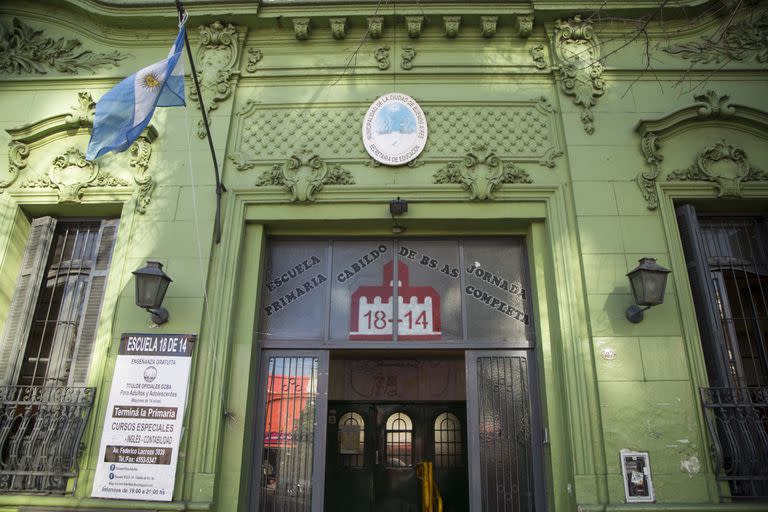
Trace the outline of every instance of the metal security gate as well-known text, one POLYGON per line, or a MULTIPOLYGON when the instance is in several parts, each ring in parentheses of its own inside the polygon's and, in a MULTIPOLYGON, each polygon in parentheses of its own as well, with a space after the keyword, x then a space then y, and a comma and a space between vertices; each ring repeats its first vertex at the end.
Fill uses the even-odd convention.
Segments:
POLYGON ((717 477, 729 485, 721 490, 721 499, 763 499, 768 497, 768 349, 765 336, 768 329, 768 231, 765 217, 740 215, 728 216, 711 216, 698 214, 692 205, 685 205, 677 209, 678 220, 711 388, 701 388, 702 403, 713 444, 717 477))
POLYGON ((470 496, 472 512, 515 512, 544 510, 544 497, 541 490, 543 459, 540 430, 537 419, 539 415, 532 385, 535 381, 533 373, 532 350, 513 351, 468 351, 466 358, 468 390, 477 390, 474 395, 468 395, 468 412, 469 466, 472 492, 470 496))
POLYGON ((263 351, 261 381, 258 406, 257 432, 262 434, 255 445, 262 448, 256 452, 255 467, 260 473, 252 500, 256 510, 267 512, 317 512, 322 511, 324 483, 325 430, 324 426, 327 406, 328 351, 263 351))

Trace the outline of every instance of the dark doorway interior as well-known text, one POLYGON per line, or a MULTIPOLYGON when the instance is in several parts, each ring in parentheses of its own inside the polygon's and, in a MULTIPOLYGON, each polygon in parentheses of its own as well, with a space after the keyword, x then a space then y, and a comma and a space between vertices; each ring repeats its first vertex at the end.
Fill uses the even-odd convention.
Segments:
POLYGON ((419 484, 415 470, 417 462, 430 461, 434 463, 435 479, 443 499, 445 512, 468 510, 468 481, 466 451, 466 407, 464 402, 423 402, 391 403, 329 402, 326 461, 325 510, 347 510, 381 512, 417 512, 419 508, 419 484))

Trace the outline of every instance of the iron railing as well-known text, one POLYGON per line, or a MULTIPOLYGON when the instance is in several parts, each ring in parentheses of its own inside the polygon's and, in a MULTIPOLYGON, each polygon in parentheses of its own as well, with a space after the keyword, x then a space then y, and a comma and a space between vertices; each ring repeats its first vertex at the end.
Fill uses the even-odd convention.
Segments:
POLYGON ((81 439, 94 402, 95 388, 80 387, 0 386, 0 463, 0 493, 15 492, 62 494, 67 492, 68 478, 76 478, 78 471, 77 459, 81 450, 81 439))
POLYGON ((768 388, 763 387, 741 388, 701 388, 700 392, 707 422, 707 426, 712 440, 716 474, 718 480, 728 483, 728 488, 721 487, 721 500, 768 499, 768 388))

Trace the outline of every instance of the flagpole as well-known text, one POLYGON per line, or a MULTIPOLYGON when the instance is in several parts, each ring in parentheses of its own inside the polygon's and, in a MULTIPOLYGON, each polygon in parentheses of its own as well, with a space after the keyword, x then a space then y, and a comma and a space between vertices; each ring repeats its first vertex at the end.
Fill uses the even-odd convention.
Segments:
MULTIPOLYGON (((216 244, 220 244, 221 236, 221 201, 222 193, 226 192, 226 188, 221 181, 216 154, 209 125, 205 106, 198 79, 191 48, 186 30, 184 36, 186 49, 191 70, 191 74, 196 91, 202 114, 202 118, 207 136, 214 167, 216 187, 216 205, 214 225, 214 240, 216 244)), ((185 14, 185 10, 180 0, 175 0, 175 2, 179 17, 179 22, 181 23, 185 14)))

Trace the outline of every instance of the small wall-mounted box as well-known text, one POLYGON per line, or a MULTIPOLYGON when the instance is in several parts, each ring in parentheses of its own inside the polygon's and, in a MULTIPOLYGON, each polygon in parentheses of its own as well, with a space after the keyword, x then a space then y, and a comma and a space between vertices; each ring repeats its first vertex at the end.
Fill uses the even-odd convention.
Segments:
POLYGON ((649 460, 649 456, 647 452, 635 452, 626 450, 622 450, 620 453, 622 474, 624 483, 625 497, 627 503, 650 502, 654 502, 655 498, 651 476, 651 470, 649 460))

